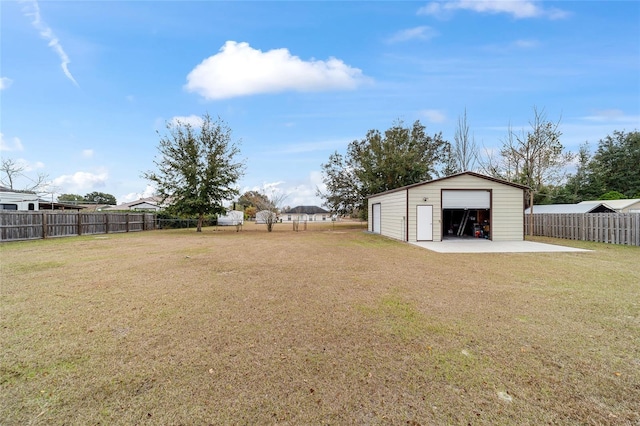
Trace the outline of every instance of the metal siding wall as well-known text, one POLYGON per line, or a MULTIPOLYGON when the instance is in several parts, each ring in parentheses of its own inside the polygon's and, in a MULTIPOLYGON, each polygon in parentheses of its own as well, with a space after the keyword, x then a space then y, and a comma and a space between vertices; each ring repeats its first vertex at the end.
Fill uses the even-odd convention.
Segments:
POLYGON ((442 241, 442 223, 441 190, 454 189, 477 189, 492 190, 492 221, 491 225, 492 239, 496 241, 523 240, 523 190, 496 182, 467 175, 464 175, 431 183, 427 183, 410 189, 409 198, 409 241, 416 242, 416 206, 429 204, 434 206, 433 213, 433 241, 442 241), (427 197, 427 202, 422 200, 427 197))
POLYGON ((381 203, 381 235, 400 240, 404 240, 404 230, 406 227, 405 223, 402 219, 406 212, 406 191, 398 191, 383 195, 369 198, 368 213, 369 211, 368 222, 368 230, 372 231, 372 204, 381 203))
POLYGON ((441 241, 442 237, 441 233, 442 227, 441 202, 440 199, 440 189, 434 184, 425 184, 410 189, 409 196, 409 241, 414 242, 417 240, 417 205, 433 205, 433 241, 441 241), (426 202, 423 198, 427 198, 426 202))

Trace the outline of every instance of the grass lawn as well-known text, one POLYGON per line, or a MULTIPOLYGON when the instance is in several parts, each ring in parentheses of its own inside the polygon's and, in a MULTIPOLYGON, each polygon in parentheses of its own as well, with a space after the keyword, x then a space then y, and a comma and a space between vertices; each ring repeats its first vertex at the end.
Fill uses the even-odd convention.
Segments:
POLYGON ((559 240, 535 239, 595 250, 585 253, 477 254, 440 254, 363 232, 362 226, 310 226, 306 232, 293 232, 290 225, 278 225, 272 234, 252 224, 239 233, 234 228, 171 230, 67 238, 0 244, 0 344, 0 423, 4 425, 177 424, 371 424, 415 425, 452 424, 530 425, 551 424, 636 425, 640 423, 640 248, 559 240))

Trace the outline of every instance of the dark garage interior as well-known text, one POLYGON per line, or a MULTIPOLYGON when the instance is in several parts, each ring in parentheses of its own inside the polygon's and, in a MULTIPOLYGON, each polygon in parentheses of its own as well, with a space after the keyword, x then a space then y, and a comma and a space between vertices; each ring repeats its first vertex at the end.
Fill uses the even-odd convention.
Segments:
POLYGON ((480 238, 491 239, 490 228, 490 209, 443 209, 443 238, 480 238))

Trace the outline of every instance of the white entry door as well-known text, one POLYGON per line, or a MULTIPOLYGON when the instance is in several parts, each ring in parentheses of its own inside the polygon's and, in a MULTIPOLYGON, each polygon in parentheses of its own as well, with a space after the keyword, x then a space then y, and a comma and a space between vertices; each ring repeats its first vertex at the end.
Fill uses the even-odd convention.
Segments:
POLYGON ((418 205, 417 208, 417 235, 416 237, 417 241, 433 241, 433 206, 429 205, 418 205))
POLYGON ((381 204, 377 203, 379 204, 373 204, 372 209, 372 232, 375 233, 381 233, 381 204))

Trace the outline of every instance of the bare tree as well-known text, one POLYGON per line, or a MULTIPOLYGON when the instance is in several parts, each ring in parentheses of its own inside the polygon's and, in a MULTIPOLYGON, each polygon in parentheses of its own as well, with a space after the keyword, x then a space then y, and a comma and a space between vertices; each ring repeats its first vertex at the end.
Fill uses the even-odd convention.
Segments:
POLYGON ((272 232, 275 223, 277 223, 280 208, 288 195, 282 193, 278 193, 274 190, 269 198, 268 196, 261 197, 257 197, 257 205, 256 206, 259 211, 255 214, 257 219, 260 214, 262 220, 264 220, 267 226, 267 231, 272 232))
POLYGON ((458 117, 458 121, 454 136, 454 142, 451 154, 453 162, 453 166, 456 172, 461 172, 474 170, 478 161, 478 146, 473 135, 469 137, 469 127, 467 121, 467 112, 465 107, 463 115, 458 117))
POLYGON ((0 164, 0 170, 3 176, 0 180, 0 184, 12 190, 18 190, 28 192, 43 192, 48 183, 48 175, 42 173, 38 173, 35 178, 30 177, 24 174, 25 166, 20 164, 11 158, 3 158, 0 164), (16 188, 17 180, 23 178, 29 182, 24 188, 16 188))
MULTIPOLYGON (((553 122, 548 120, 544 109, 533 107, 534 117, 529 123, 531 128, 527 131, 523 129, 519 132, 514 131, 510 126, 506 137, 500 150, 501 161, 498 167, 498 173, 507 180, 523 184, 528 187, 528 203, 533 212, 534 196, 546 186, 559 184, 565 178, 565 167, 573 159, 573 154, 564 152, 564 148, 560 140, 562 133, 559 129, 560 120, 553 122)), ((532 226, 529 231, 533 231, 532 226)))

